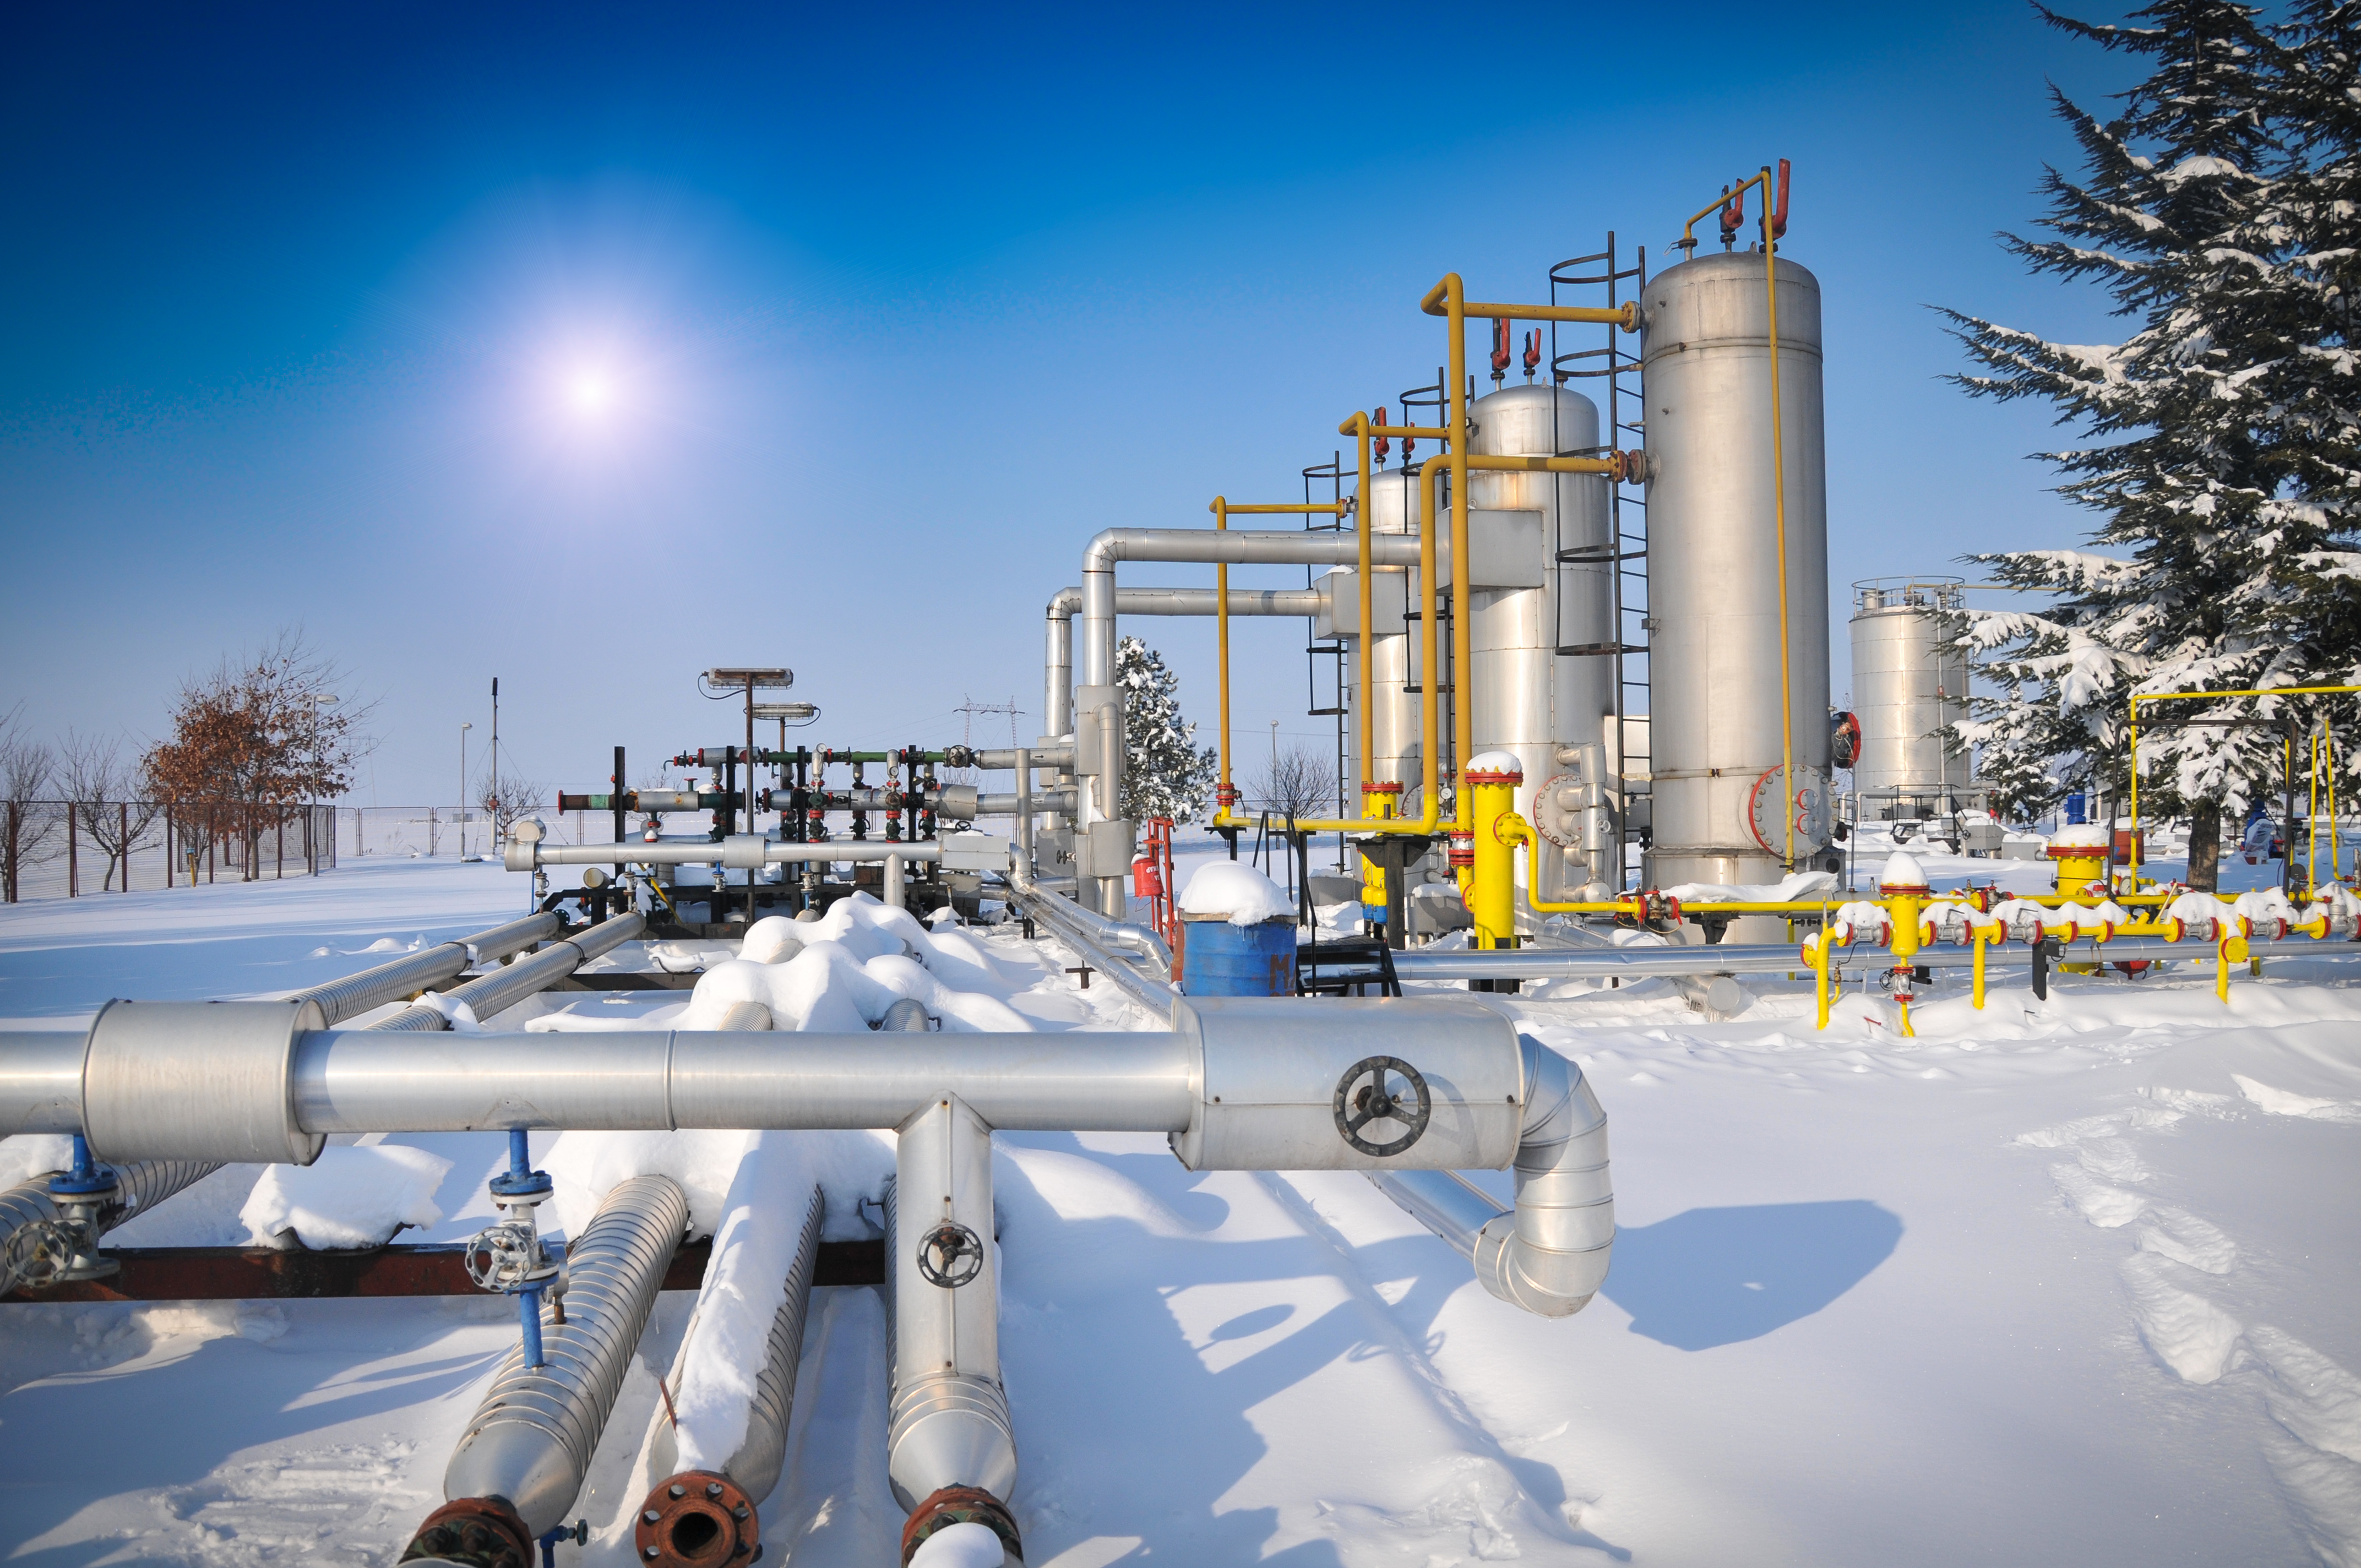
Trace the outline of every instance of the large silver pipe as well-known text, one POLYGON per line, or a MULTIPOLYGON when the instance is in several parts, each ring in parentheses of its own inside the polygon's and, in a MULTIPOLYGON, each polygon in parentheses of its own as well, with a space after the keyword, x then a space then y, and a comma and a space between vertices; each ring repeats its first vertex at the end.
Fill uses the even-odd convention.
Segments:
POLYGON ((668 842, 614 845, 559 845, 511 841, 505 855, 508 870, 523 872, 556 865, 610 864, 619 858, 631 864, 702 864, 718 862, 731 870, 791 863, 881 862, 893 854, 909 862, 933 862, 940 861, 940 844, 928 840, 849 839, 800 843, 773 841, 756 835, 734 835, 719 841, 668 842))
POLYGON ((1539 1315, 1560 1318, 1578 1311, 1590 1301, 1608 1274, 1615 1228, 1605 1115, 1578 1066, 1531 1038, 1521 1042, 1529 1090, 1515 1168, 1514 1210, 1504 1209, 1449 1170, 1393 1170, 1372 1175, 1375 1184, 1473 1262, 1478 1280, 1495 1296, 1539 1315))
POLYGON ((1117 985, 1130 999, 1157 1015, 1168 1014, 1176 992, 1170 981, 1173 962, 1170 949, 1153 932, 1134 924, 1111 920, 1038 884, 1019 871, 1008 879, 1011 897, 1026 914, 1053 927, 1060 937, 1117 985))
MULTIPOLYGON (((825 1206, 822 1190, 812 1189, 779 1302, 766 1326, 747 1323, 750 1296, 768 1283, 732 1272, 732 1262, 743 1262, 743 1238, 753 1223, 772 1223, 775 1214, 751 1215, 728 1245, 717 1235, 715 1253, 668 1382, 678 1390, 696 1356, 741 1355, 755 1327, 762 1327, 764 1351, 747 1405, 743 1434, 719 1462, 697 1440, 708 1435, 693 1427, 686 1448, 677 1424, 659 1422, 651 1443, 651 1467, 662 1475, 642 1504, 634 1537, 641 1561, 659 1568, 708 1568, 754 1557, 760 1550, 760 1506, 776 1486, 783 1465, 825 1206)), ((750 1151, 725 1209, 736 1211, 738 1187, 755 1176, 760 1155, 750 1151)))
MULTIPOLYGON (((500 1499, 523 1526, 526 1547, 562 1522, 575 1501, 674 1254, 686 1231, 688 1206, 681 1189, 665 1176, 642 1176, 621 1182, 609 1191, 588 1226, 566 1248, 564 1322, 545 1321, 541 1329, 544 1365, 526 1367, 521 1344, 506 1356, 445 1468, 445 1499, 500 1499)), ((456 1542, 434 1537, 442 1509, 421 1530, 405 1560, 451 1561, 456 1542)))
MULTIPOLYGON (((632 913, 607 919, 566 940, 551 944, 538 953, 496 970, 444 994, 446 1004, 465 1005, 478 1021, 495 1015, 569 976, 583 964, 645 933, 645 916, 632 913)), ((372 1027, 390 1032, 427 1032, 449 1029, 450 1015, 436 1008, 414 1005, 372 1027)))
POLYGON ((1008 771, 1021 769, 1028 757, 1032 767, 1055 770, 1071 770, 1075 760, 1071 746, 1051 746, 1003 749, 978 749, 973 751, 974 765, 987 771, 1008 771))
POLYGON ((1060 606, 1065 593, 1075 593, 1079 601, 1079 590, 1069 589, 1051 597, 1046 619, 1044 740, 1057 740, 1073 733, 1072 609, 1060 606))
POLYGON ((562 930, 565 921, 555 913, 543 911, 467 938, 455 939, 342 979, 293 993, 290 1000, 316 1002, 331 1025, 391 1001, 415 994, 436 982, 465 971, 471 963, 498 960, 562 930))
POLYGON ((1187 1042, 1165 1033, 1068 1035, 932 1034, 897 1037, 888 1052, 874 1035, 653 1031, 404 1036, 368 1031, 318 1031, 300 1037, 291 1073, 292 1107, 299 1126, 343 1132, 497 1129, 873 1128, 896 1127, 943 1092, 957 1093, 998 1126, 1017 1130, 1171 1131, 1189 1123, 1192 1066, 1187 1042))
POLYGON ((979 1487, 1005 1504, 1016 1480, 1017 1458, 998 1365, 991 1125, 954 1095, 944 1095, 900 1130, 897 1143, 894 1244, 891 1254, 894 1333, 887 1445, 890 1484, 899 1504, 911 1511, 948 1486, 979 1487))

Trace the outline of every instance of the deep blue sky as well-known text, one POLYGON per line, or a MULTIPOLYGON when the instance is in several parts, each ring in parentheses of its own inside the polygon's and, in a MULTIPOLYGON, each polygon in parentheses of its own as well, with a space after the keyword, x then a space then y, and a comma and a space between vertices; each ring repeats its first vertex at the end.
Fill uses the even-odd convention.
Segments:
MULTIPOLYGON (((1619 234, 1663 258, 1681 220, 1730 178, 1783 155, 1795 164, 1789 254, 1825 287, 1833 577, 1949 569, 1963 549, 2063 542, 2084 526, 2023 455, 2059 442, 2039 410, 1974 403, 1937 379, 1960 361, 1927 304, 1949 304, 2081 342, 2115 333, 2092 295, 2022 276, 1991 237, 2032 218, 2040 164, 2073 154, 2045 101, 2045 76, 2095 104, 2128 70, 2008 3, 1772 15, 1752 6, 1027 12, 534 7, 14 7, 1 24, 0 501, 10 580, 0 694, 37 728, 156 736, 179 680, 298 622, 380 703, 359 802, 448 801, 456 787, 456 731, 500 675, 508 766, 555 784, 599 782, 617 740, 642 761, 731 732, 693 676, 715 662, 786 662, 829 716, 807 735, 843 746, 956 740, 963 696, 1039 709, 1040 606, 1104 525, 1202 525, 1208 498, 1290 499, 1345 415, 1432 377, 1443 334, 1415 302, 1448 269, 1481 298, 1543 298, 1545 267, 1619 234), (597 376, 607 405, 578 408, 577 383, 597 376)), ((1242 631, 1241 745, 1324 725, 1304 718, 1299 626, 1242 631)), ((1211 630, 1145 622, 1183 676, 1183 705, 1213 729, 1211 630)))

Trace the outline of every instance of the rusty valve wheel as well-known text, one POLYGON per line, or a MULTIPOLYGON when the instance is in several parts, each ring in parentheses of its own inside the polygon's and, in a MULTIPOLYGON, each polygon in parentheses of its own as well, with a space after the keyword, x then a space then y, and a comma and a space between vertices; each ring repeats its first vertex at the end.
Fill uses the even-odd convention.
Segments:
POLYGON ((983 1245, 970 1228, 948 1220, 928 1231, 920 1240, 916 1261, 922 1275, 931 1285, 954 1289, 972 1282, 980 1274, 983 1259, 983 1245))
POLYGON ((1416 1144, 1426 1130, 1432 1113, 1432 1097, 1424 1077, 1407 1062, 1389 1056, 1367 1058, 1348 1069, 1338 1082, 1334 1100, 1334 1123, 1341 1136, 1355 1151, 1382 1159, 1401 1154, 1416 1144), (1389 1142, 1377 1143, 1361 1136, 1363 1128, 1384 1119, 1402 1124, 1408 1130, 1389 1142), (1388 1088, 1389 1075, 1405 1080, 1400 1090, 1388 1088))

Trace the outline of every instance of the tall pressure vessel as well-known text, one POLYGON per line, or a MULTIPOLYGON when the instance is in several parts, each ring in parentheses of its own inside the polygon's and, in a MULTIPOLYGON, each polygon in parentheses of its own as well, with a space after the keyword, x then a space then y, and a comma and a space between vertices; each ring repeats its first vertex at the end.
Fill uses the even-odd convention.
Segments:
MULTIPOLYGON (((1866 796, 1882 792, 1939 794, 1947 787, 1971 784, 1970 762, 1949 752, 1937 732, 1966 717, 1969 674, 1965 653, 1952 645, 1960 626, 1964 587, 1957 577, 1874 579, 1854 585, 1854 611, 1850 625, 1853 674, 1853 709, 1861 727, 1861 750, 1854 766, 1854 786, 1866 796)), ((1863 799, 1867 815, 1890 817, 1892 801, 1863 799)))
MULTIPOLYGON (((1650 885, 1773 883, 1782 876, 1791 840, 1796 871, 1823 863, 1829 840, 1828 624, 1820 296, 1814 275, 1791 260, 1776 260, 1777 357, 1785 521, 1785 691, 1793 777, 1782 779, 1782 602, 1773 468, 1770 288, 1760 252, 1735 252, 1688 259, 1651 279, 1642 297, 1649 586, 1653 843, 1645 873, 1650 885)), ((1730 940, 1777 939, 1771 930, 1732 930, 1730 940)))
MULTIPOLYGON (((1557 757, 1567 747, 1603 747, 1614 706, 1613 661, 1602 656, 1559 656, 1559 647, 1604 643, 1613 637, 1611 561, 1558 562, 1560 551, 1594 550, 1609 543, 1609 479, 1604 476, 1476 469, 1470 475, 1471 736, 1477 752, 1509 751, 1522 765, 1516 807, 1528 822, 1537 820, 1533 796, 1569 769, 1557 757)), ((1592 400, 1562 387, 1531 384, 1497 390, 1472 404, 1471 455, 1515 456, 1593 455, 1599 445, 1599 416, 1592 400)), ((1562 900, 1594 879, 1593 866, 1545 839, 1530 859, 1543 900, 1562 900)))
MULTIPOLYGON (((1415 635, 1417 623, 1402 620, 1414 575, 1407 569, 1379 567, 1372 579, 1373 616, 1380 628, 1410 627, 1407 634, 1398 630, 1382 630, 1372 640, 1371 755, 1362 761, 1360 778, 1369 782, 1395 782, 1408 789, 1420 782, 1422 766, 1419 696, 1405 690, 1410 678, 1409 636, 1415 635)), ((1416 533, 1422 504, 1416 470, 1405 467, 1372 473, 1368 495, 1359 499, 1358 519, 1375 533, 1416 533)), ((1358 707, 1365 695, 1353 691, 1349 734, 1358 737, 1358 707)), ((1357 661, 1348 661, 1346 680, 1358 683, 1357 661)), ((1359 805, 1357 792, 1353 797, 1356 811, 1359 805)))

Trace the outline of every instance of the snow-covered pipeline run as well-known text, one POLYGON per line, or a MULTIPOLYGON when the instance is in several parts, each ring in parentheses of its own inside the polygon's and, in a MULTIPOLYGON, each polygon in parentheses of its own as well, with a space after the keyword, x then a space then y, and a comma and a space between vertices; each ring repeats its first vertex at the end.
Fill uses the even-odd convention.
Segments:
MULTIPOLYGON (((673 1563, 745 1563, 761 1543, 755 1507, 778 1475, 822 1216, 884 1194, 892 1338, 888 1458, 908 1562, 931 1537, 996 1538, 1008 1561, 1023 1560, 1008 1502, 1019 1459, 1000 1377, 991 1134, 1162 1132, 1188 1170, 1360 1170, 1466 1255, 1491 1293, 1545 1317, 1579 1311, 1605 1278, 1614 1231, 1604 1115, 1578 1068, 1473 998, 1331 1000, 1158 997, 1137 1030, 1043 1034, 1009 1002, 1013 979, 983 943, 856 894, 818 922, 760 921, 736 958, 708 968, 686 1003, 615 1026, 569 1013, 496 1034, 462 1013, 454 1031, 330 1027, 319 1002, 110 1004, 85 1033, 22 1033, 0 1074, 0 1128, 84 1135, 99 1160, 310 1162, 329 1135, 528 1128, 566 1134, 545 1157, 575 1192, 606 1195, 573 1238, 542 1327, 543 1365, 526 1366, 522 1345, 500 1368, 445 1469, 445 1503, 422 1529, 406 1562, 517 1562, 566 1524, 669 1260, 686 1233, 710 1229, 714 1254, 666 1392, 675 1422, 657 1443, 658 1484, 636 1516, 640 1560, 673 1563), (671 1146, 752 1126, 719 1213, 693 1216, 671 1146), (1515 1203, 1507 1212, 1451 1172, 1514 1167, 1515 1203), (895 1133, 890 1182, 877 1136, 895 1133), (1374 1113, 1346 1129, 1348 1104, 1374 1113)), ((1131 928, 1079 911, 1072 938, 1121 945, 1131 928)))

